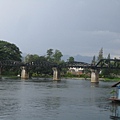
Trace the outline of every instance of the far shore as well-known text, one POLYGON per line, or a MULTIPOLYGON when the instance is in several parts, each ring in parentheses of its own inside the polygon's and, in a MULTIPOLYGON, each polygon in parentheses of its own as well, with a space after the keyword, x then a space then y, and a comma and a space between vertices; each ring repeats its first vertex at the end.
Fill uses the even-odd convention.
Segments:
MULTIPOLYGON (((120 78, 99 78, 99 81, 112 82, 116 82, 120 81, 120 78)), ((61 77, 61 79, 69 79, 82 80, 91 80, 91 78, 77 77, 61 77)), ((19 77, 17 76, 1 76, 0 79, 21 79, 19 75, 19 77)), ((37 78, 41 78, 45 79, 47 77, 33 77, 29 79, 35 78, 33 79, 37 78)), ((50 78, 52 78, 51 76, 50 78)))

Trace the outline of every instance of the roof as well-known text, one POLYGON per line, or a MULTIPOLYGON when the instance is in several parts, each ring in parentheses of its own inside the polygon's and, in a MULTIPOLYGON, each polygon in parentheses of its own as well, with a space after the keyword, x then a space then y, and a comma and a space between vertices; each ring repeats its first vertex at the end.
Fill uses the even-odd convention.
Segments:
POLYGON ((118 82, 111 86, 112 87, 116 87, 119 83, 120 85, 120 81, 118 82))

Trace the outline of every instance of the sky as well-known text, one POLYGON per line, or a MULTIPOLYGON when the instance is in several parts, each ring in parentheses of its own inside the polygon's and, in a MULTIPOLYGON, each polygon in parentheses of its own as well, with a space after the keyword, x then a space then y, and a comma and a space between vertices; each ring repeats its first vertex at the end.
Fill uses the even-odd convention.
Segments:
POLYGON ((103 48, 103 53, 105 58, 110 53, 111 57, 115 57, 120 58, 120 0, 0 0, 0 39, 14 44, 20 49, 22 53, 32 54, 45 55, 48 49, 59 50, 61 51, 63 55, 68 55, 75 56, 73 55, 93 56, 97 56, 101 48, 103 48))

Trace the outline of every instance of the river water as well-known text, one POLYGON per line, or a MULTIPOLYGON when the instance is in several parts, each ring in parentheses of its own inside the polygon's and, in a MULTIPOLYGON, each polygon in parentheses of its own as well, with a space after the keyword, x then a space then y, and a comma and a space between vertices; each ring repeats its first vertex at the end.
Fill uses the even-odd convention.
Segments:
POLYGON ((100 80, 99 84, 91 84, 89 80, 77 80, 73 79, 61 80, 61 82, 52 81, 52 80, 44 82, 45 81, 33 80, 12 80, 9 79, 5 80, 1 80, 0 83, 0 120, 109 120, 113 119, 116 120, 120 120, 113 117, 117 116, 119 116, 119 105, 113 104, 107 99, 110 97, 111 86, 115 83, 111 82, 101 82, 100 80))

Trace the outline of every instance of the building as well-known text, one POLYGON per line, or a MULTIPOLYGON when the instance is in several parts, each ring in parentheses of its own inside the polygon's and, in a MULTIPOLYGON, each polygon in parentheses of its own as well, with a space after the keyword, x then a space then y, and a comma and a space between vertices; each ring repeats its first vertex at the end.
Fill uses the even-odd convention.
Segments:
POLYGON ((80 75, 84 74, 84 69, 82 68, 70 67, 68 71, 69 72, 72 74, 76 75, 80 75))

